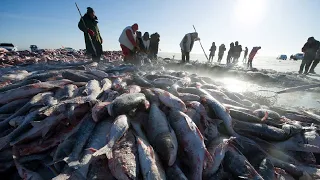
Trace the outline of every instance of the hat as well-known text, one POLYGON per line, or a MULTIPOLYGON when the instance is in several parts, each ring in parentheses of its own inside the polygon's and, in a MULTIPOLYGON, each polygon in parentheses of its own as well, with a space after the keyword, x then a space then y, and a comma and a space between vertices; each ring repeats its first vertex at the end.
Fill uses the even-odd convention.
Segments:
POLYGON ((138 30, 138 24, 136 23, 132 25, 132 29, 134 30, 138 30))
POLYGON ((89 7, 87 7, 87 13, 91 13, 94 12, 93 8, 89 7))

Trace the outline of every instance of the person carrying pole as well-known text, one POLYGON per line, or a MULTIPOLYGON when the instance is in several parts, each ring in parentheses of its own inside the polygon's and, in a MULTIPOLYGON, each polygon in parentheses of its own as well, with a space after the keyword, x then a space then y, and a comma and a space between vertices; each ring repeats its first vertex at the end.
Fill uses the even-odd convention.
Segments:
MULTIPOLYGON (((96 62, 99 62, 102 54, 103 52, 102 46, 103 40, 100 34, 100 32, 98 26, 98 19, 96 15, 95 16, 95 12, 91 7, 87 7, 87 11, 85 15, 81 18, 78 24, 78 28, 84 33, 86 49, 87 53, 92 55, 92 60, 96 62)), ((80 15, 81 15, 80 11, 78 8, 80 15)))
POLYGON ((198 33, 196 32, 192 33, 189 33, 185 35, 180 44, 180 46, 182 54, 182 62, 185 63, 189 63, 190 57, 190 53, 193 47, 195 41, 200 40, 199 36, 198 38, 198 33))

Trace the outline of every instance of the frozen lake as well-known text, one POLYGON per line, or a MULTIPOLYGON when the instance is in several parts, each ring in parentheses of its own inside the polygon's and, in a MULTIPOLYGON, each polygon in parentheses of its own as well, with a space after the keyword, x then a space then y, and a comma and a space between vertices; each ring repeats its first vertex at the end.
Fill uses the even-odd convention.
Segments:
MULTIPOLYGON (((301 91, 283 94, 280 94, 277 101, 275 105, 296 108, 313 108, 320 109, 320 95, 319 90, 314 90, 312 91, 301 91)), ((281 87, 281 84, 274 86, 266 84, 266 85, 257 84, 253 81, 245 81, 236 77, 222 77, 216 78, 208 73, 204 73, 200 71, 195 71, 191 73, 196 73, 216 79, 223 83, 229 90, 234 91, 240 92, 249 91, 255 91, 261 89, 273 90, 275 91, 283 89, 285 87, 281 87)), ((284 73, 289 74, 297 74, 301 61, 283 60, 277 60, 276 57, 265 57, 257 56, 253 61, 253 67, 260 69, 266 69, 271 71, 269 72, 275 71, 284 73)), ((181 59, 181 54, 177 53, 159 53, 159 56, 163 58, 173 58, 177 59, 181 59)), ((205 56, 200 54, 193 54, 191 53, 190 57, 191 61, 197 60, 200 62, 206 62, 205 56)), ((307 76, 315 79, 320 80, 320 75, 314 75, 312 76, 307 76)), ((314 70, 320 74, 320 67, 319 66, 314 70)), ((226 54, 221 63, 224 64, 226 63, 226 54)), ((216 56, 213 61, 216 62, 217 60, 216 56)), ((239 66, 242 66, 243 64, 239 62, 239 66)))

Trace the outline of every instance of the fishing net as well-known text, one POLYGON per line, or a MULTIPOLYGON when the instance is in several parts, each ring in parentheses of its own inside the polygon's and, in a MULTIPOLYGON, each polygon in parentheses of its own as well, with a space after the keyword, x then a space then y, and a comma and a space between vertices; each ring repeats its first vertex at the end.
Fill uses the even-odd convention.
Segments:
POLYGON ((248 91, 244 93, 245 96, 254 102, 265 105, 270 106, 274 105, 277 101, 278 97, 278 94, 276 92, 269 90, 257 90, 259 91, 254 91, 248 92, 248 91))

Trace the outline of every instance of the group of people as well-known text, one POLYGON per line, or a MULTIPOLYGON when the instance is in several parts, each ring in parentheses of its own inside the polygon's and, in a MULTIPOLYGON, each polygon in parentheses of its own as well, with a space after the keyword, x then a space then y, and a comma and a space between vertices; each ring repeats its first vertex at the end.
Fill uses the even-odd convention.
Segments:
POLYGON ((314 70, 318 64, 320 60, 320 42, 314 39, 316 38, 313 37, 309 37, 307 41, 304 45, 302 49, 303 54, 304 52, 304 57, 301 63, 299 71, 299 74, 303 74, 302 73, 306 74, 310 73, 315 74, 315 72, 314 70), (309 67, 311 66, 311 68, 309 67), (304 73, 303 71, 304 69, 304 73), (310 68, 310 71, 309 69, 310 68))
MULTIPOLYGON (((134 24, 125 28, 122 32, 119 38, 120 47, 121 47, 124 58, 124 61, 135 60, 135 56, 137 52, 143 53, 147 55, 151 59, 156 59, 157 57, 159 47, 160 35, 156 33, 149 35, 148 31, 143 34, 137 30, 139 29, 138 24, 134 24)), ((94 11, 91 7, 88 7, 86 13, 80 20, 78 24, 78 28, 84 33, 86 47, 87 53, 92 55, 92 60, 96 62, 100 61, 103 52, 102 47, 103 40, 100 33, 98 26, 98 19, 94 11)))
MULTIPOLYGON (((241 45, 240 45, 238 41, 234 42, 236 43, 230 43, 230 46, 227 57, 227 64, 232 64, 230 63, 237 64, 241 55, 242 51, 244 51, 244 54, 243 63, 246 63, 248 68, 252 68, 252 63, 253 59, 257 53, 261 48, 262 47, 253 47, 249 55, 248 63, 247 60, 248 53, 248 49, 246 46, 244 50, 243 50, 241 45)), ((218 53, 218 62, 220 63, 224 55, 224 53, 226 50, 226 48, 224 44, 222 44, 219 46, 218 53)), ((212 63, 217 47, 216 48, 215 42, 213 42, 211 48, 208 50, 210 51, 209 58, 209 63, 212 63)))

